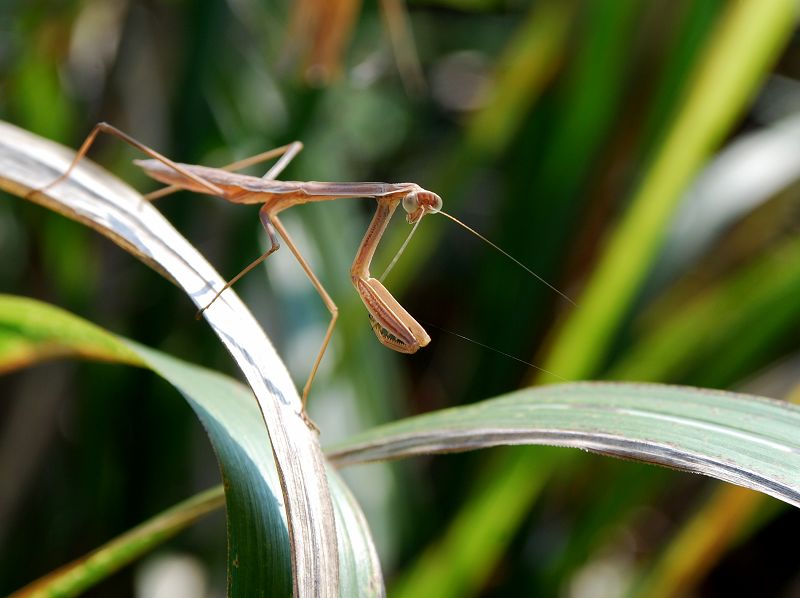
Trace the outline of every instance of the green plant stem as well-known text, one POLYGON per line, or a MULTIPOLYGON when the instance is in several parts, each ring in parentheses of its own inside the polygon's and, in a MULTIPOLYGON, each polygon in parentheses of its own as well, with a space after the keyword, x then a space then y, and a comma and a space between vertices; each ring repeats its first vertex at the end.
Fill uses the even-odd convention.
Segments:
POLYGON ((65 597, 77 595, 172 537, 202 517, 224 506, 225 500, 223 486, 219 485, 192 497, 161 513, 88 554, 35 581, 12 594, 12 598, 53 597, 65 597))

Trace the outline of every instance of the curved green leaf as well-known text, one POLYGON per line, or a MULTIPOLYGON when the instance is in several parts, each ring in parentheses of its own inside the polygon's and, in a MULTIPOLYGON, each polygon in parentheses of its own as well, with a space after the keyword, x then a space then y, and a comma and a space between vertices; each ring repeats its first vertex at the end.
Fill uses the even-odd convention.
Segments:
POLYGON ((143 365, 140 357, 115 337, 97 326, 69 317, 64 317, 64 312, 53 307, 7 296, 0 296, 0 374, 48 359, 63 357, 81 357, 98 360, 143 365))
MULTIPOLYGON (((228 523, 229 567, 229 592, 233 595, 287 596, 292 592, 291 561, 288 527, 281 497, 278 472, 252 391, 234 380, 113 335, 58 308, 29 299, 0 294, 0 345, 26 344, 30 354, 41 360, 58 355, 73 355, 140 365, 152 369, 180 391, 203 423, 219 461, 225 492, 228 523)), ((115 571, 195 520, 196 500, 189 499, 182 508, 175 507, 155 518, 161 524, 156 532, 152 521, 143 525, 139 533, 133 530, 92 554, 34 583, 37 590, 71 596, 115 571)), ((347 565, 340 570, 340 596, 354 596, 353 588, 359 588, 358 596, 380 596, 383 588, 380 568, 363 515, 341 480, 329 469, 339 536, 339 560, 347 565)), ((0 370, 4 366, 10 354, 0 351, 0 370)))
POLYGON ((768 494, 800 507, 800 408, 794 405, 756 396, 687 387, 650 384, 583 383, 556 385, 527 389, 483 402, 406 419, 376 428, 327 451, 331 460, 339 465, 433 453, 462 451, 501 445, 540 444, 575 448, 699 473, 768 494))

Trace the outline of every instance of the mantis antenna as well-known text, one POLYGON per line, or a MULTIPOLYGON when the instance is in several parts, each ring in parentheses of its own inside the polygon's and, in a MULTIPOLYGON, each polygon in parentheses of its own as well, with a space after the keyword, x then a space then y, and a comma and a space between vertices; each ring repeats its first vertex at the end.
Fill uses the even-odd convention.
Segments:
POLYGON ((471 233, 485 242, 522 268, 570 303, 575 306, 578 306, 573 300, 533 271, 517 259, 491 241, 487 238, 453 216, 441 210, 438 213, 446 217, 459 225, 471 233))
MULTIPOLYGON (((439 210, 437 213, 442 215, 459 225, 489 245, 515 263, 570 303, 576 305, 574 301, 564 293, 548 282, 521 262, 477 231, 446 212, 439 210)), ((418 226, 422 219, 416 221, 413 227, 407 236, 405 240, 379 279, 382 282, 394 266, 406 248, 416 231, 418 226)))

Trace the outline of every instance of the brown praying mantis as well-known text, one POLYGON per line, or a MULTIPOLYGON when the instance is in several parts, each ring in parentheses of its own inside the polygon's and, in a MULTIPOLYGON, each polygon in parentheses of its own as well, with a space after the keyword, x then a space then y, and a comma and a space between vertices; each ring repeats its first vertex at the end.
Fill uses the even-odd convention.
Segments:
POLYGON ((370 198, 377 201, 377 209, 360 245, 350 271, 352 281, 366 308, 372 329, 381 343, 398 352, 411 354, 428 344, 431 339, 423 327, 407 312, 378 279, 371 276, 370 265, 378 245, 397 207, 401 204, 412 230, 384 274, 388 273, 404 249, 423 217, 429 214, 442 214, 488 243, 572 303, 569 298, 499 247, 456 218, 442 211, 442 200, 438 195, 413 183, 355 182, 310 182, 280 181, 275 179, 302 149, 301 142, 295 142, 219 168, 176 163, 107 123, 99 123, 94 127, 81 146, 67 170, 48 185, 31 193, 43 192, 66 179, 85 156, 100 132, 114 135, 152 158, 135 161, 149 176, 169 186, 144 196, 148 200, 154 200, 182 189, 200 193, 209 193, 236 204, 262 204, 258 215, 271 243, 269 249, 224 285, 198 314, 202 313, 229 287, 279 249, 278 235, 284 240, 322 299, 331 316, 325 335, 302 393, 304 408, 313 381, 331 338, 338 316, 338 308, 301 253, 279 218, 280 212, 295 205, 345 198, 370 198), (261 178, 233 172, 274 158, 278 161, 261 178))

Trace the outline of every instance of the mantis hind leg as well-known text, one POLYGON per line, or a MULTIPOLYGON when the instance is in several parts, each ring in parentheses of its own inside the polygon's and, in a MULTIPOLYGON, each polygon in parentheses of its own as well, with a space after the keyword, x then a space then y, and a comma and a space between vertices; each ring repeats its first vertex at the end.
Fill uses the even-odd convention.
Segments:
POLYGON ((38 193, 42 193, 53 187, 69 177, 80 161, 85 157, 99 133, 105 133, 114 136, 151 157, 159 161, 184 176, 194 181, 209 191, 212 195, 222 195, 222 191, 210 182, 197 175, 190 172, 173 161, 128 135, 119 129, 105 122, 97 123, 82 144, 73 160, 65 172, 50 183, 40 188, 32 190, 28 193, 28 197, 38 193))

